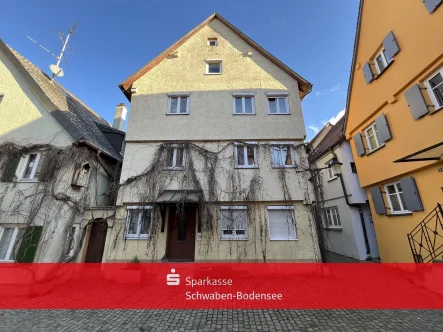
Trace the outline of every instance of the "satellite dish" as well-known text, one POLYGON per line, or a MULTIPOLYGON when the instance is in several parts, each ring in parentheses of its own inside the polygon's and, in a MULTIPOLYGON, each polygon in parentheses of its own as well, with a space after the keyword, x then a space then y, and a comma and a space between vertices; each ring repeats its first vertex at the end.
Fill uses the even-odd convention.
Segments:
POLYGON ((64 76, 64 72, 63 72, 62 68, 61 68, 54 64, 51 64, 50 66, 50 70, 53 74, 54 76, 58 77, 62 77, 64 76))

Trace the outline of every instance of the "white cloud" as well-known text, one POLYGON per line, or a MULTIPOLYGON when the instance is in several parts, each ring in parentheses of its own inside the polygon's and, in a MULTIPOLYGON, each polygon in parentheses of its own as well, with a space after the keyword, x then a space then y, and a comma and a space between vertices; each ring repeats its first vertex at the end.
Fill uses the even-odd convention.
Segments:
POLYGON ((339 84, 333 87, 328 91, 333 92, 334 92, 339 90, 341 85, 339 84))
POLYGON ((312 125, 309 125, 308 128, 311 129, 316 135, 320 130, 320 128, 316 126, 312 125))
POLYGON ((342 110, 335 116, 328 120, 328 122, 329 122, 333 125, 334 125, 342 118, 345 113, 345 110, 344 109, 342 110))
POLYGON ((315 94, 317 95, 315 96, 320 96, 321 94, 321 93, 317 91, 315 94))

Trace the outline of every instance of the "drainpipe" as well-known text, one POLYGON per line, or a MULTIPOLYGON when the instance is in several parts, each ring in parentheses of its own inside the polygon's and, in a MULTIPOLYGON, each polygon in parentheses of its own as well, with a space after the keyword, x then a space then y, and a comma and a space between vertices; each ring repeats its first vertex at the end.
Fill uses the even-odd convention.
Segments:
POLYGON ((360 204, 354 203, 350 203, 348 197, 345 185, 343 179, 342 174, 337 174, 337 175, 340 179, 342 187, 344 194, 345 200, 348 206, 358 208, 359 213, 362 227, 363 231, 366 249, 366 255, 369 256, 370 254, 370 249, 369 242, 367 234, 367 232, 364 220, 363 210, 360 204))

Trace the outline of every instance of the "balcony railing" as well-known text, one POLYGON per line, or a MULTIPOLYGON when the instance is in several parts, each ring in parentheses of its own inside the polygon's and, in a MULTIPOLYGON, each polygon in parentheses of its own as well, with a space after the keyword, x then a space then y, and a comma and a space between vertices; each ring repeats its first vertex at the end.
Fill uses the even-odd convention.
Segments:
POLYGON ((408 235, 408 238, 410 246, 415 263, 427 263, 432 261, 437 258, 441 258, 443 254, 443 210, 441 204, 437 203, 437 206, 427 215, 425 219, 418 224, 408 235))

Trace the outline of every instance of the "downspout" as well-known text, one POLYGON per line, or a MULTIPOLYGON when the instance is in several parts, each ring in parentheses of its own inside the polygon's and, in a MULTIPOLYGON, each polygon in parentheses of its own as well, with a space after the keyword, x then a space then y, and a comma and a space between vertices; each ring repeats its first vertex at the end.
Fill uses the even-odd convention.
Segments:
POLYGON ((363 210, 360 204, 354 203, 350 203, 348 197, 345 185, 343 179, 342 174, 337 174, 337 175, 340 179, 342 187, 344 194, 345 200, 348 206, 358 208, 361 223, 365 242, 366 250, 366 255, 369 256, 370 254, 370 249, 369 242, 367 234, 367 232, 364 220, 363 210))

